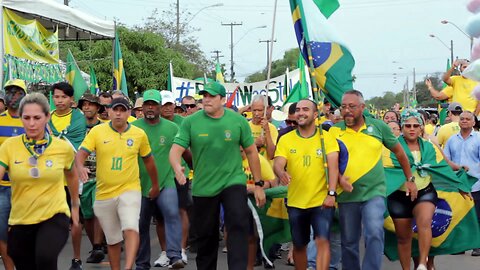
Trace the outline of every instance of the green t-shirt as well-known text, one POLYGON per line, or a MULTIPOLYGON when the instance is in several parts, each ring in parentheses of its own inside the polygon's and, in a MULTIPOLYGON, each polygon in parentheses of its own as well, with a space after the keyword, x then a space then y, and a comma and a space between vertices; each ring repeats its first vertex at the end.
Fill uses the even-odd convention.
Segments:
POLYGON ((192 192, 193 196, 209 197, 217 195, 224 189, 233 185, 246 185, 246 178, 242 166, 242 160, 239 149, 240 145, 246 148, 252 145, 254 142, 248 122, 244 117, 230 110, 224 110, 224 115, 219 118, 211 118, 203 111, 194 114, 185 118, 175 139, 174 143, 186 148, 190 147, 193 157, 193 162, 195 175, 192 186, 192 192))
MULTIPOLYGON (((146 123, 144 119, 139 119, 132 122, 132 125, 136 126, 145 131, 148 138, 157 169, 158 175, 158 182, 160 189, 166 187, 171 188, 175 188, 174 173, 169 161, 169 153, 175 136, 178 132, 178 126, 172 122, 161 118, 160 121, 157 125, 151 125, 146 123)), ((142 193, 143 196, 147 197, 151 186, 151 180, 141 157, 140 156, 138 161, 139 165, 140 180, 142 193)))
MULTIPOLYGON (((190 173, 190 169, 186 161, 182 158, 181 165, 181 166, 185 168, 185 172, 184 174, 187 179, 190 173)), ((179 115, 175 114, 174 115, 173 122, 175 123, 179 126, 181 126, 182 123, 184 119, 185 118, 179 115)))
POLYGON ((393 134, 391 130, 383 121, 375 119, 369 117, 365 117, 365 124, 357 131, 347 127, 343 121, 338 123, 329 129, 329 133, 345 144, 348 154, 348 161, 344 175, 348 177, 353 186, 353 191, 350 193, 338 190, 339 194, 336 200, 340 203, 351 202, 363 202, 377 196, 386 196, 386 182, 382 159, 383 147, 392 148, 399 142, 393 134))

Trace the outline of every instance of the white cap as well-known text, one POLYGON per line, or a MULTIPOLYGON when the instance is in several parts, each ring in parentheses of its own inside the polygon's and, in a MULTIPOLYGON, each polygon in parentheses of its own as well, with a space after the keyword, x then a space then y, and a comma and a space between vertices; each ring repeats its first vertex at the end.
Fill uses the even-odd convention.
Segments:
POLYGON ((160 90, 161 98, 161 105, 165 105, 167 103, 171 103, 175 104, 175 99, 172 92, 166 90, 162 90, 161 92, 160 90))

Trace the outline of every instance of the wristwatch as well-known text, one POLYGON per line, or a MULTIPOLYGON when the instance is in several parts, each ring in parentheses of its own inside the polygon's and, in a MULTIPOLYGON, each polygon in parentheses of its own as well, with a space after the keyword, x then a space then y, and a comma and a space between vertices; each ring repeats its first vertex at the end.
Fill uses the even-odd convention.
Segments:
POLYGON ((254 185, 257 186, 263 187, 265 182, 262 180, 260 180, 256 182, 255 181, 254 185))
POLYGON ((406 180, 409 182, 415 182, 415 176, 412 175, 411 177, 406 180))
POLYGON ((328 196, 332 196, 337 197, 337 195, 336 191, 332 190, 329 190, 327 193, 328 196))

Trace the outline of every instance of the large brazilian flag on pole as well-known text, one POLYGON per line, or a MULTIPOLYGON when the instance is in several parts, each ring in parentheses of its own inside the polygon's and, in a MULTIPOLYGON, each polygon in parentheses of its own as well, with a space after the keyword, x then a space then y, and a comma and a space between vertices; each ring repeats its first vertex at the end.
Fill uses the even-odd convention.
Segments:
MULTIPOLYGON (((439 149, 429 142, 419 138, 420 149, 422 162, 415 164, 412 154, 408 148, 404 139, 400 136, 399 141, 405 150, 413 171, 417 171, 420 173, 428 173, 431 177, 432 183, 437 191, 438 196, 438 200, 433 218, 432 227, 432 239, 430 255, 451 254, 480 247, 480 230, 475 211, 473 200, 463 198, 459 191, 470 192, 472 184, 477 180, 468 177, 464 171, 454 172, 444 159, 439 149)), ((394 154, 386 150, 383 160, 387 182, 387 196, 402 186, 405 181, 405 177, 399 163, 394 154)), ((384 223, 385 233, 385 254, 389 259, 394 260, 398 259, 397 247, 397 243, 394 226, 391 218, 387 216, 384 223)), ((417 229, 413 221, 414 239, 412 245, 412 256, 418 256, 417 229)))

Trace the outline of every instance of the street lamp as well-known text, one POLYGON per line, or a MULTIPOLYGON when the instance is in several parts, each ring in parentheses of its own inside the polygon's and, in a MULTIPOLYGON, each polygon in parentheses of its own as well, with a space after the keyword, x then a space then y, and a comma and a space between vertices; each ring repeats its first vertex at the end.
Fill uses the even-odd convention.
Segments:
MULTIPOLYGON (((412 105, 410 102, 411 97, 410 96, 410 92, 408 88, 408 76, 407 74, 406 83, 404 86, 404 104, 408 109, 412 105)), ((413 70, 413 85, 412 98, 413 98, 412 102, 415 108, 416 104, 417 96, 416 82, 415 84, 416 72, 414 67, 413 70)), ((392 63, 401 65, 405 65, 397 61, 392 61, 392 63)), ((399 70, 403 70, 406 69, 402 66, 399 66, 398 68, 399 70)), ((395 79, 394 84, 396 81, 395 79)), ((395 72, 394 75, 396 74, 395 72)))
MULTIPOLYGON (((177 0, 177 4, 176 7, 177 11, 176 13, 177 17, 176 26, 176 44, 178 45, 180 42, 180 12, 179 5, 180 0, 177 0)), ((223 6, 225 4, 221 3, 217 3, 207 6, 206 6, 198 10, 185 24, 189 24, 200 12, 208 8, 217 7, 223 6)))
POLYGON ((250 29, 245 32, 245 34, 232 45, 234 47, 251 31, 256 29, 267 28, 267 26, 265 25, 260 25, 262 26, 258 26, 250 29))
POLYGON ((444 24, 451 24, 453 26, 462 33, 468 38, 469 38, 470 42, 470 51, 472 50, 473 44, 473 37, 464 32, 463 30, 454 23, 450 21, 446 20, 442 20, 441 23, 444 24))
POLYGON ((450 51, 451 57, 451 64, 453 65, 454 58, 453 47, 453 40, 451 40, 451 44, 449 47, 444 41, 443 42, 440 38, 433 34, 430 34, 429 36, 436 39, 440 42, 450 51))

